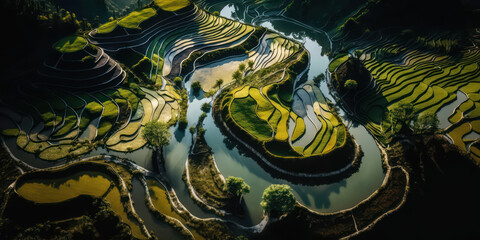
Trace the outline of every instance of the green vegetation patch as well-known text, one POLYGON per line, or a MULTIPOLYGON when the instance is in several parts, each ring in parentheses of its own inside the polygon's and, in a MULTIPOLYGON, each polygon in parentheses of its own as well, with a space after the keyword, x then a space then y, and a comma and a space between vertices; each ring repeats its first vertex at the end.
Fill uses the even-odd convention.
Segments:
MULTIPOLYGON (((200 195, 202 199, 206 200, 209 204, 219 208, 226 209, 227 206, 237 202, 233 195, 232 195, 227 191, 223 177, 216 167, 211 149, 207 144, 204 138, 203 134, 197 134, 196 142, 192 151, 188 158, 188 170, 190 182, 196 193, 200 195)), ((185 177, 184 181, 188 181, 185 177)))
POLYGON ((113 164, 107 164, 100 162, 87 161, 74 164, 54 170, 31 172, 19 179, 15 188, 16 192, 22 197, 36 203, 40 208, 44 203, 54 210, 55 205, 60 203, 64 204, 70 200, 77 199, 83 195, 88 195, 98 199, 102 199, 108 202, 114 212, 120 217, 121 221, 129 226, 135 239, 148 239, 142 228, 142 223, 138 216, 133 213, 131 206, 131 202, 127 194, 128 190, 122 187, 121 183, 122 179, 129 185, 132 174, 125 174, 126 169, 121 169, 113 164))
POLYGON ((251 135, 258 139, 258 140, 263 141, 270 139, 272 136, 272 131, 270 126, 266 122, 259 119, 256 114, 256 101, 252 97, 248 96, 248 97, 240 99, 234 99, 231 104, 230 109, 231 115, 234 120, 244 129, 251 135))
POLYGON ((62 53, 71 53, 79 51, 83 49, 88 43, 88 42, 85 38, 77 36, 70 36, 62 39, 56 43, 55 43, 53 47, 58 51, 62 53))
POLYGON ((334 72, 336 68, 345 62, 349 59, 349 55, 347 54, 341 54, 331 61, 329 65, 329 70, 330 72, 334 72))
POLYGON ((155 9, 151 8, 146 8, 141 10, 135 11, 124 17, 118 20, 114 20, 106 23, 97 28, 97 33, 100 34, 106 34, 111 32, 118 26, 131 29, 139 29, 139 25, 144 21, 152 17, 157 13, 155 9))
POLYGON ((18 136, 20 131, 16 128, 11 128, 13 129, 4 129, 0 131, 1 134, 5 136, 18 136))
POLYGON ((306 127, 303 119, 299 117, 298 117, 295 122, 295 126, 293 134, 291 138, 292 141, 294 141, 300 138, 305 133, 306 127))
POLYGON ((97 197, 101 197, 109 189, 111 182, 107 176, 98 172, 93 173, 87 172, 77 172, 66 178, 38 179, 34 179, 23 182, 21 185, 17 187, 17 192, 23 197, 28 200, 39 203, 56 203, 61 202, 83 195, 89 195, 97 197))
POLYGON ((129 28, 133 29, 136 28, 138 29, 140 23, 150 18, 155 15, 156 15, 156 10, 152 8, 146 8, 141 10, 133 12, 118 21, 118 25, 123 27, 125 28, 129 28))
POLYGON ((111 32, 115 29, 118 24, 118 22, 117 20, 113 20, 113 21, 108 22, 104 24, 97 28, 97 33, 102 34, 110 33, 111 32))
POLYGON ((188 0, 154 0, 153 2, 164 11, 177 11, 181 9, 190 5, 192 3, 188 0))

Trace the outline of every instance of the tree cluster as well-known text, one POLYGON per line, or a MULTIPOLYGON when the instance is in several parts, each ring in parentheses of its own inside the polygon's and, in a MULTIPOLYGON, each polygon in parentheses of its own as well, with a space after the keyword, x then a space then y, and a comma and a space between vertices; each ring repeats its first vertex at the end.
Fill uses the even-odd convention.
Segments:
POLYGON ((418 135, 434 134, 438 129, 439 122, 438 118, 436 114, 432 112, 423 112, 417 115, 414 106, 410 103, 399 103, 398 105, 387 112, 382 123, 382 128, 386 129, 390 128, 390 134, 393 135, 397 133, 408 134, 420 134, 418 135))

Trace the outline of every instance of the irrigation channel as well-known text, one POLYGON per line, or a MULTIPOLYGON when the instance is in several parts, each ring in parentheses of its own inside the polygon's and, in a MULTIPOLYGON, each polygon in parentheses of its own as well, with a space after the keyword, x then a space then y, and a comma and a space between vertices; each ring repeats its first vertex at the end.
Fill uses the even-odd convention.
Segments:
MULTIPOLYGON (((373 138, 363 126, 354 126, 347 119, 343 119, 349 130, 363 150, 364 154, 357 172, 346 178, 334 183, 314 185, 305 185, 293 183, 283 179, 274 178, 270 173, 266 171, 253 159, 240 152, 235 145, 227 137, 222 134, 214 122, 210 112, 204 122, 206 142, 212 147, 218 168, 225 177, 234 176, 243 178, 251 187, 251 193, 244 195, 246 215, 242 218, 232 217, 224 217, 246 226, 258 224, 262 218, 262 210, 259 204, 264 190, 271 184, 287 184, 291 186, 298 201, 313 210, 324 213, 333 212, 352 207, 369 196, 381 185, 385 175, 383 170, 380 152, 373 138)), ((212 11, 219 11, 222 16, 263 26, 276 31, 285 36, 303 43, 310 53, 310 67, 307 73, 309 81, 319 74, 324 73, 328 67, 329 59, 321 50, 331 48, 331 43, 327 34, 303 24, 295 23, 284 17, 275 13, 271 13, 271 17, 257 11, 257 17, 253 17, 247 14, 248 7, 243 6, 241 2, 230 1, 228 2, 202 6, 212 11)), ((188 190, 182 177, 191 141, 191 135, 186 131, 181 131, 171 127, 172 139, 166 149, 166 164, 167 176, 181 203, 194 215, 201 218, 216 217, 197 206, 189 196, 188 190)), ((154 219, 152 215, 144 205, 143 201, 145 192, 136 180, 132 193, 136 211, 145 222, 147 227, 157 233, 162 232, 163 236, 167 235, 174 239, 178 238, 179 234, 171 233, 163 234, 164 224, 154 219)), ((115 155, 133 160, 138 165, 152 171, 151 157, 153 152, 145 147, 137 151, 127 154, 99 149, 88 154, 88 156, 103 154, 115 155)), ((213 63, 202 67, 191 74, 186 86, 188 90, 191 82, 203 78, 219 78, 210 74, 217 72, 222 72, 222 68, 231 69, 230 62, 238 63, 238 58, 213 63)), ((35 167, 42 168, 63 164, 64 161, 51 163, 35 158, 33 154, 26 153, 16 146, 14 138, 6 138, 5 143, 16 157, 35 167)), ((201 113, 200 106, 206 102, 212 102, 212 98, 206 98, 195 96, 190 93, 187 119, 189 124, 188 128, 196 123, 201 113)), ((326 98, 333 102, 334 101, 324 80, 319 86, 326 98)))

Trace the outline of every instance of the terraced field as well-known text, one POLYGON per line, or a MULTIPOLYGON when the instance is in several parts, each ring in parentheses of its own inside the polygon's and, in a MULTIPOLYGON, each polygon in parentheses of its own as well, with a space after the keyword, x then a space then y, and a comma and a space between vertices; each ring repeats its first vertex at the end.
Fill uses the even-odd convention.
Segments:
POLYGON ((86 39, 78 36, 72 43, 72 37, 68 37, 61 40, 55 45, 56 51, 51 52, 38 71, 40 78, 35 84, 50 88, 60 88, 74 91, 78 91, 96 89, 100 89, 119 86, 126 79, 126 73, 115 60, 114 60, 100 48, 88 43, 86 39), (77 46, 72 48, 72 45, 79 43, 84 47, 77 46))
MULTIPOLYGON (((152 230, 160 237, 169 238, 171 228, 162 226, 163 222, 174 228, 176 238, 179 234, 189 239, 240 239, 244 235, 253 237, 262 232, 269 219, 258 204, 252 206, 265 184, 288 183, 303 204, 327 211, 346 206, 343 201, 330 209, 330 203, 346 196, 354 196, 347 204, 364 199, 364 192, 351 190, 354 181, 373 185, 374 180, 355 173, 361 157, 360 147, 349 133, 334 105, 324 96, 310 74, 310 65, 319 64, 299 41, 315 42, 299 30, 290 32, 298 41, 263 27, 257 27, 213 14, 188 0, 153 0, 149 5, 103 24, 96 29, 62 39, 53 45, 52 51, 33 77, 3 92, 12 90, 9 96, 0 96, 0 133, 7 138, 8 149, 14 138, 18 147, 56 166, 66 159, 64 166, 35 170, 22 175, 12 186, 11 194, 37 207, 62 205, 85 199, 103 199, 128 227, 135 239, 149 239, 152 230), (115 157, 120 153, 130 153, 145 147, 146 141, 141 134, 147 123, 157 120, 174 126, 178 119, 187 120, 187 110, 213 101, 212 118, 204 105, 200 118, 208 120, 206 125, 198 124, 196 133, 191 130, 192 139, 206 128, 209 138, 221 141, 216 149, 223 165, 212 165, 216 159, 211 158, 209 174, 190 174, 198 169, 209 170, 203 166, 196 166, 187 159, 186 182, 195 188, 190 192, 197 203, 218 214, 218 218, 191 205, 183 185, 176 181, 182 176, 178 158, 187 152, 190 136, 178 126, 170 140, 170 147, 163 162, 157 161, 151 150, 121 155, 131 160, 115 157), (231 196, 226 193, 220 172, 237 173, 250 182, 259 183, 238 207, 245 209, 245 221, 223 216, 242 212, 224 212, 231 196), (230 64, 227 72, 219 68, 223 75, 208 73, 202 85, 205 95, 195 95, 189 85, 174 83, 178 76, 187 82, 195 71, 221 62, 230 64), (103 156, 100 161, 78 158, 92 151, 103 156), (201 189, 194 186, 204 183, 206 178, 219 189, 201 189), (330 198, 347 184, 350 189, 330 198), (223 79, 222 87, 214 86, 219 78, 223 79), (258 225, 248 227, 241 224, 256 223, 263 218, 258 225), (250 158, 256 160, 261 168, 253 165, 250 158), (138 183, 143 184, 144 190, 137 190, 138 183), (145 223, 135 212, 137 207, 145 223), (207 92, 218 87, 218 93, 207 92), (134 207, 130 194, 136 197, 134 207), (221 131, 212 129, 214 123, 221 131), (329 182, 344 178, 343 182, 329 182), (187 210, 181 203, 189 203, 187 210)), ((376 80, 376 95, 361 94, 357 96, 363 105, 357 110, 369 129, 387 142, 391 130, 383 120, 384 108, 390 109, 400 102, 414 102, 417 112, 437 111, 454 100, 460 90, 469 98, 455 108, 448 119, 452 124, 447 130, 450 137, 458 145, 469 150, 480 159, 480 143, 476 141, 480 130, 476 108, 480 95, 480 84, 476 84, 478 69, 477 50, 465 51, 462 64, 452 65, 451 59, 436 52, 413 50, 407 45, 389 45, 382 41, 372 45, 364 45, 363 61, 376 80)), ((243 12, 256 24, 270 17, 281 19, 288 2, 245 0, 243 12)), ((333 72, 351 57, 345 53, 332 60, 329 70, 333 72)), ((314 43, 317 57, 335 49, 322 48, 319 42, 314 43)), ((284 18, 290 24, 309 30, 319 30, 284 18)), ((189 155, 200 154, 191 146, 189 155)), ((188 119, 200 112, 195 109, 188 119)), ((27 159, 36 166, 36 159, 27 159)), ((351 214, 356 229, 356 217, 351 214)))
POLYGON ((125 223, 131 228, 132 234, 136 239, 148 239, 149 235, 137 215, 132 213, 130 197, 123 195, 127 194, 127 190, 120 177, 111 167, 105 164, 92 162, 82 162, 53 170, 35 172, 23 175, 19 179, 16 183, 15 188, 15 192, 22 198, 39 205, 55 205, 68 204, 69 201, 78 198, 82 195, 88 195, 97 198, 102 198, 109 203, 113 211, 120 217, 121 221, 125 223))
POLYGON ((76 93, 56 91, 47 91, 43 89, 32 89, 29 93, 25 92, 24 100, 13 99, 4 101, 4 107, 0 108, 2 115, 13 123, 9 128, 2 131, 3 135, 17 136, 17 144, 26 151, 37 154, 41 158, 47 160, 55 160, 84 154, 96 147, 99 141, 103 141, 106 147, 112 150, 125 152, 137 150, 146 144, 140 133, 147 122, 156 120, 166 122, 175 121, 179 110, 177 99, 169 92, 165 90, 158 92, 142 88, 146 98, 140 98, 128 88, 119 88, 117 89, 108 89, 91 94, 82 92, 76 93))
POLYGON ((33 153, 46 160, 55 160, 75 157, 89 152, 93 149, 104 144, 108 148, 117 151, 131 151, 136 150, 144 146, 145 142, 140 135, 141 130, 147 122, 156 120, 173 123, 176 119, 179 109, 177 96, 166 90, 155 91, 144 88, 140 88, 135 84, 125 84, 126 74, 119 64, 101 49, 89 44, 81 37, 69 37, 60 41, 55 45, 58 50, 53 52, 39 69, 40 80, 35 80, 16 89, 18 95, 12 94, 2 99, 0 113, 6 123, 2 128, 2 135, 17 137, 17 145, 28 152, 33 153))
POLYGON ((302 156, 322 155, 331 151, 335 148, 344 145, 346 138, 346 129, 334 112, 330 108, 318 88, 308 84, 296 91, 295 95, 296 99, 294 108, 287 107, 278 101, 278 96, 268 93, 272 85, 268 85, 260 90, 257 88, 247 86, 238 88, 231 92, 232 99, 229 104, 232 120, 248 133, 259 141, 264 142, 271 141, 290 142, 294 150, 302 156), (312 140, 312 134, 305 134, 308 125, 308 131, 316 130, 312 140), (292 134, 289 133, 289 128, 293 128, 292 134))
POLYGON ((117 151, 126 152, 134 151, 142 147, 146 144, 145 140, 141 137, 141 132, 147 122, 158 120, 156 121, 169 122, 176 121, 179 111, 178 98, 168 91, 164 90, 158 92, 143 88, 141 89, 147 94, 145 98, 141 99, 140 104, 143 108, 142 110, 137 110, 136 116, 132 116, 128 125, 114 133, 110 136, 106 142, 106 145, 109 149, 117 151))
MULTIPOLYGON (((336 149, 344 147, 347 140, 347 131, 336 112, 332 111, 320 90, 311 82, 306 83, 301 80, 306 68, 304 62, 308 61, 308 53, 297 43, 274 34, 267 33, 263 36, 259 45, 253 50, 249 52, 249 57, 254 63, 252 70, 245 75, 245 84, 235 84, 222 96, 218 103, 224 121, 238 134, 246 133, 255 141, 254 145, 263 146, 259 150, 271 158, 298 160, 297 164, 306 158, 312 159, 321 158, 336 149)), ((314 171, 314 161, 313 159, 310 171, 314 171)), ((280 168, 286 169, 286 164, 280 168)))
POLYGON ((440 113, 442 109, 453 109, 453 112, 443 112, 446 116, 439 116, 439 120, 448 119, 448 122, 442 122, 441 125, 446 126, 445 131, 455 145, 471 153, 474 158, 480 161, 476 145, 472 143, 479 139, 480 127, 478 119, 480 111, 478 103, 479 99, 478 94, 480 90, 480 69, 478 63, 480 59, 480 52, 476 47, 465 48, 461 53, 461 57, 449 55, 447 51, 438 49, 448 49, 455 42, 437 37, 433 37, 427 40, 421 39, 404 43, 392 38, 390 43, 379 42, 365 46, 361 60, 372 76, 375 82, 375 91, 364 90, 357 93, 355 97, 356 101, 362 103, 355 111, 370 130, 378 139, 387 145, 392 135, 399 129, 392 129, 389 120, 384 118, 386 113, 401 103, 413 103, 415 114, 419 114, 425 112, 440 113), (455 101, 464 95, 466 96, 465 101, 461 102, 455 101))
POLYGON ((292 140, 294 148, 296 151, 306 156, 324 154, 329 152, 336 148, 343 146, 347 137, 347 130, 338 117, 336 112, 333 112, 325 98, 318 87, 313 84, 305 84, 302 88, 297 90, 295 95, 297 102, 295 110, 299 118, 295 119, 291 119, 295 121, 295 128, 293 132, 292 140), (309 132, 316 128, 316 133, 313 135, 304 134, 308 124, 309 132))
POLYGON ((138 27, 134 29, 126 28, 119 25, 112 27, 113 23, 108 23, 89 33, 91 42, 103 48, 108 51, 116 51, 120 49, 133 48, 147 57, 152 60, 151 69, 148 77, 154 80, 160 77, 165 77, 170 80, 177 76, 186 74, 189 72, 182 72, 182 62, 195 52, 203 54, 209 52, 221 49, 235 46, 243 42, 251 34, 255 31, 254 27, 221 17, 215 16, 199 8, 192 4, 176 4, 177 8, 171 12, 172 8, 164 1, 160 1, 150 4, 150 9, 155 9, 156 14, 144 21, 139 23, 138 27), (104 29, 109 29, 109 31, 104 31, 104 29))

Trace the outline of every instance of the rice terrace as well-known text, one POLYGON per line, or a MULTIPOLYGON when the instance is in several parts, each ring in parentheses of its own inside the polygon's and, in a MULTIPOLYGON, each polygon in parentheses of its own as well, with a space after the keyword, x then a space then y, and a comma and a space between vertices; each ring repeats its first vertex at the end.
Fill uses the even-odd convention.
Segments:
POLYGON ((480 196, 475 190, 480 182, 480 2, 473 0, 318 0, 3 0, 0 9, 4 27, 0 96, 0 239, 375 239, 476 239, 479 235, 480 196))

